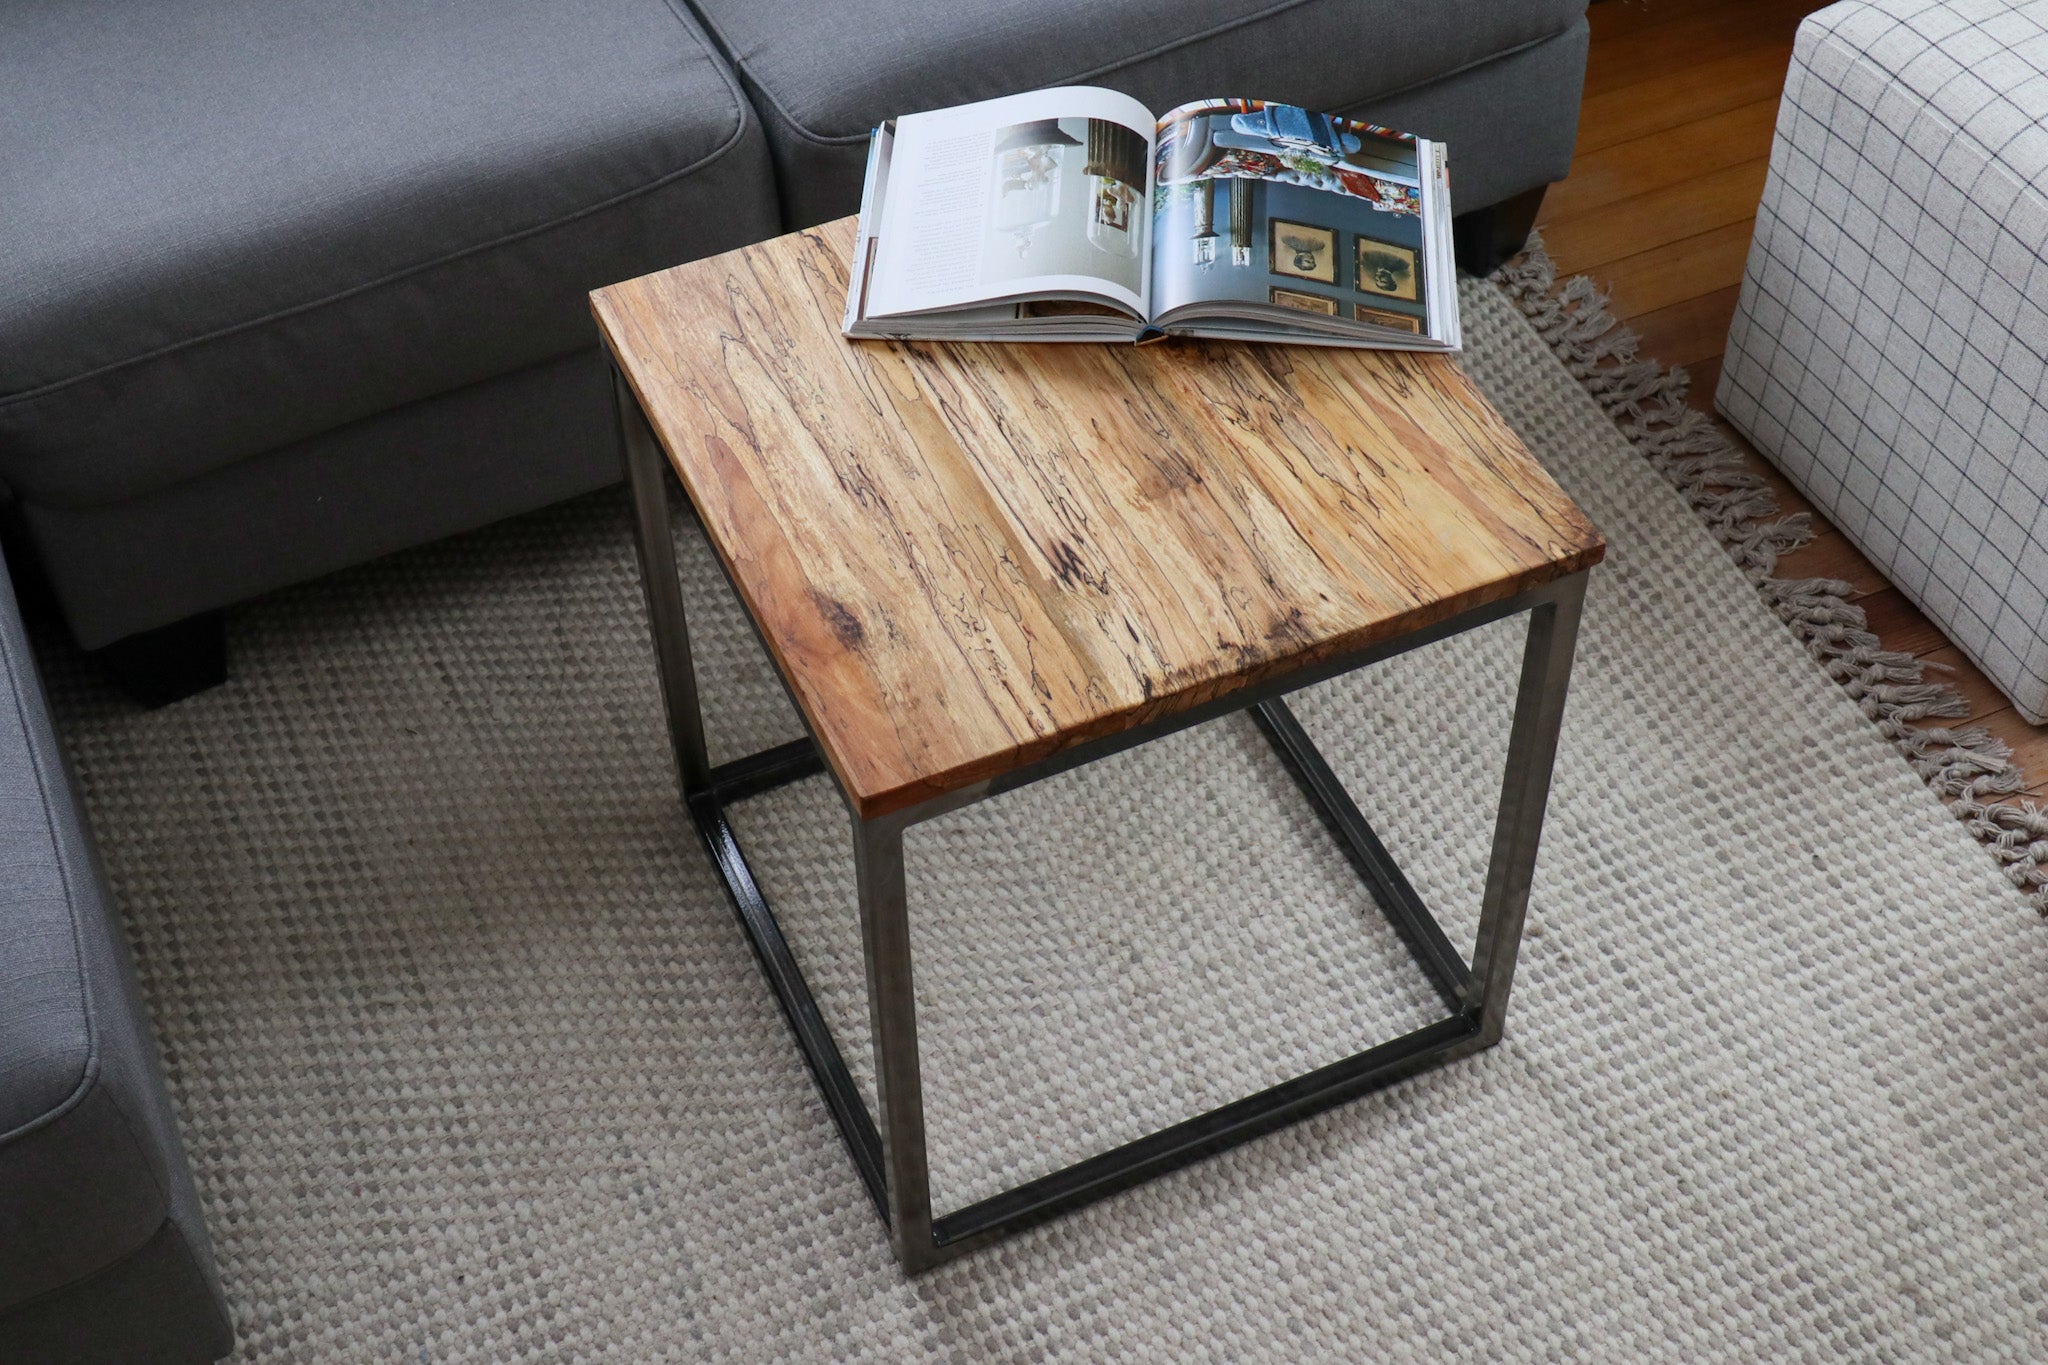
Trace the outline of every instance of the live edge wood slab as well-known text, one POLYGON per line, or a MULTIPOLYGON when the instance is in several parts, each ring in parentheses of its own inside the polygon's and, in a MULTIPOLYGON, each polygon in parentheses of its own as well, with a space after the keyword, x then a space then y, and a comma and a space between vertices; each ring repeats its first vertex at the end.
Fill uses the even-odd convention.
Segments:
POLYGON ((867 820, 1003 774, 1056 752, 1417 629, 1597 563, 1601 537, 1449 357, 1179 341, 1142 345, 848 342, 839 333, 855 225, 850 219, 612 286, 591 296, 599 326, 858 815, 867 820))

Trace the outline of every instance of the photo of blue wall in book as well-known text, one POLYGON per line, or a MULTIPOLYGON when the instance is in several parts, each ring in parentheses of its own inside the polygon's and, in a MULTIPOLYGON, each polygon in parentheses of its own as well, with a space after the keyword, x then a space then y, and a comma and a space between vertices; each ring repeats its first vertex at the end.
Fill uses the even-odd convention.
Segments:
MULTIPOLYGON (((1334 286, 1347 302, 1344 312, 1361 317, 1348 304, 1367 303, 1378 312, 1410 315, 1417 324, 1413 331, 1427 330, 1423 300, 1401 296, 1402 282, 1396 278, 1393 294, 1379 289, 1376 280, 1356 273, 1360 247, 1404 253, 1404 260, 1419 260, 1422 230, 1417 216, 1358 217, 1375 211, 1361 207, 1348 209, 1340 198, 1295 185, 1234 179, 1193 181, 1163 190, 1153 226, 1163 251, 1186 251, 1194 272, 1155 272, 1154 289, 1161 309, 1196 300, 1229 298, 1270 303, 1269 286, 1313 278, 1324 290, 1334 286), (1284 239, 1279 270, 1272 265, 1275 224, 1310 224, 1336 236, 1336 249, 1326 255, 1311 251, 1311 274, 1294 270, 1298 256, 1284 239)), ((1282 226, 1282 237, 1305 236, 1313 247, 1322 233, 1301 234, 1282 226)))
POLYGON ((1138 258, 1137 214, 1142 212, 1145 134, 1104 119, 1069 118, 1036 120, 997 128, 989 149, 987 217, 978 282, 985 285, 1033 276, 1068 274, 1110 278, 1136 293, 1142 284, 1142 264, 1138 258))
POLYGON ((1366 301, 1375 313, 1414 319, 1413 331, 1426 331, 1426 310, 1419 291, 1421 236, 1419 171, 1413 139, 1357 122, 1254 101, 1218 101, 1170 116, 1161 129, 1157 153, 1154 234, 1160 251, 1187 250, 1193 275, 1155 274, 1156 306, 1163 309, 1202 299, 1232 298, 1271 303, 1274 283, 1308 278, 1346 295, 1344 313, 1376 322, 1380 318, 1351 306, 1366 301))

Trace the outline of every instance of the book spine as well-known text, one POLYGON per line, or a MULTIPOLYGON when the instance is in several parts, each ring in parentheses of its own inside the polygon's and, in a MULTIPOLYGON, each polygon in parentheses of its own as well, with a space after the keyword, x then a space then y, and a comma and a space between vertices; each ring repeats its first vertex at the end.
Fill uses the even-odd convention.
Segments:
POLYGON ((874 230, 878 225, 873 219, 879 215, 883 172, 887 162, 886 150, 893 135, 893 124, 885 123, 872 130, 865 172, 853 259, 850 264, 850 277, 845 315, 842 320, 842 334, 850 334, 865 315, 868 279, 874 255, 874 230))

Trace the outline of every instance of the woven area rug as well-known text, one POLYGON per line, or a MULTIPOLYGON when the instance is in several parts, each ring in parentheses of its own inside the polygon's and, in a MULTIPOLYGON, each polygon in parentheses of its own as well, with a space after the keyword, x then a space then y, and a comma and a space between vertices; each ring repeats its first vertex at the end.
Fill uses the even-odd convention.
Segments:
MULTIPOLYGON (((236 613, 232 683, 165 712, 136 714, 58 654, 56 700, 152 1004, 248 1361, 771 1360, 2013 1360, 2048 1351, 2047 931, 1898 754, 1761 604, 1751 584, 1496 288, 1466 284, 1469 368, 1613 545, 1593 585, 1508 1035, 1502 1045, 906 1282, 701 854, 677 815, 621 499, 608 493, 311 584, 236 613)), ((1249 725, 1228 720, 965 812, 914 833, 908 846, 937 1198, 948 1207, 1412 1026, 1431 1003, 1423 984, 1249 725)), ((1447 926, 1470 935, 1519 640, 1504 624, 1313 691, 1297 708, 1447 926)), ((741 828, 850 1057, 866 1055, 844 813, 818 780, 751 803, 741 828)), ((678 519, 717 747, 730 755, 794 734, 794 721, 688 524, 678 519)))

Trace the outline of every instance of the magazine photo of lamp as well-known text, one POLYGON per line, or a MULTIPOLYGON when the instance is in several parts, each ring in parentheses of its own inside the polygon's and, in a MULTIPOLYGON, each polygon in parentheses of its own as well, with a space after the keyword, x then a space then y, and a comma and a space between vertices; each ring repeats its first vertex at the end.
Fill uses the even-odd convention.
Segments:
POLYGON ((1088 240, 1094 247, 1116 256, 1135 257, 1141 248, 1148 154, 1147 140, 1135 130, 1107 119, 1091 118, 1087 120, 1085 172, 1089 188, 1088 240))
POLYGON ((1142 132, 1105 117, 1037 118, 996 128, 990 142, 990 176, 979 283, 985 285, 1040 276, 1094 275, 1114 281, 1137 293, 1142 284, 1140 215, 1144 201, 1147 140, 1142 132))
POLYGON ((994 186, 989 201, 989 225, 1005 246, 1013 245, 1019 258, 1029 257, 1036 232, 1058 220, 1065 183, 1066 151, 1081 142, 1061 128, 1058 119, 1043 119, 996 129, 994 145, 994 186))

